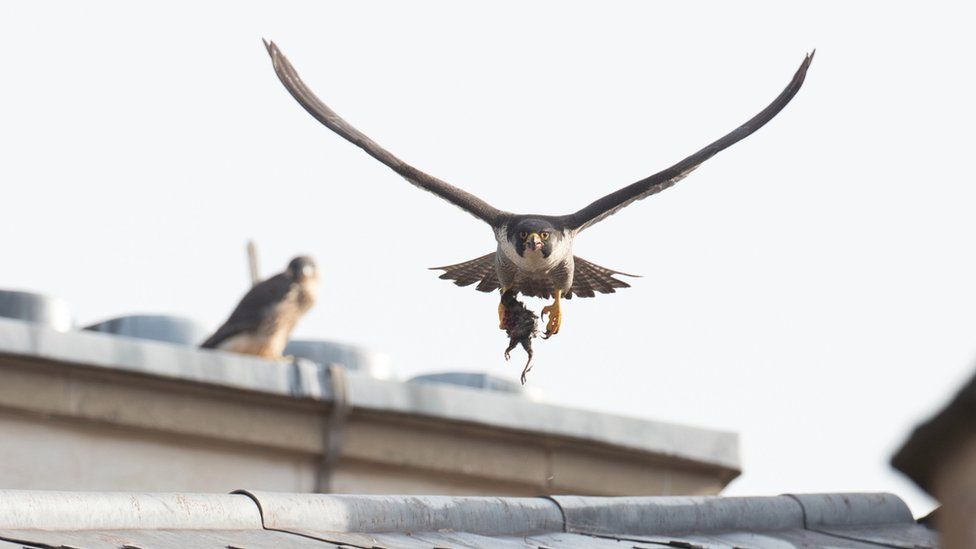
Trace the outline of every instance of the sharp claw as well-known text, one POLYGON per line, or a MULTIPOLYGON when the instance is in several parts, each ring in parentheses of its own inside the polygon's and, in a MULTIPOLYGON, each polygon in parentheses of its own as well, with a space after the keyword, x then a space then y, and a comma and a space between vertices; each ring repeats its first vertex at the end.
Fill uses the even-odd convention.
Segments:
POLYGON ((546 327, 546 331, 544 335, 543 334, 543 339, 548 339, 559 332, 560 317, 551 315, 546 327))

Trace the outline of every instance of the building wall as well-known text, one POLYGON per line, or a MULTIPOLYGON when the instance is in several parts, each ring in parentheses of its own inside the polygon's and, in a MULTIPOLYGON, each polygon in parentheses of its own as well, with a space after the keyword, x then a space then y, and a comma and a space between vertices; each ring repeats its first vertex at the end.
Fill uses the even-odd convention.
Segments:
POLYGON ((11 489, 111 491, 117 490, 215 492, 229 492, 247 485, 263 490, 304 492, 314 484, 315 460, 313 456, 256 448, 243 452, 233 445, 200 439, 191 439, 104 424, 3 411, 0 417, 0 486, 11 489))
MULTIPOLYGON (((0 355, 0 488, 39 489, 220 492, 242 489, 296 492, 313 492, 326 442, 331 403, 197 382, 73 364, 48 358, 0 355)), ((346 493, 504 495, 582 494, 615 495, 715 494, 738 473, 727 468, 594 441, 473 424, 446 418, 353 408, 342 428, 341 451, 332 471, 332 491, 346 493)))

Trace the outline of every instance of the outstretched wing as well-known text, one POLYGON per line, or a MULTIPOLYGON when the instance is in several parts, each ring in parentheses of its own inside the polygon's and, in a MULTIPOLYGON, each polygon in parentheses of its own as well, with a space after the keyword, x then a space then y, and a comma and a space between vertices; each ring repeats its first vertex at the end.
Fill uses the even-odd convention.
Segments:
POLYGON ((251 288, 241 300, 228 319, 214 334, 201 344, 201 348, 216 348, 223 342, 236 335, 257 330, 269 315, 275 314, 275 309, 285 298, 291 288, 291 280, 286 274, 282 273, 259 283, 251 288))
POLYGON ((560 218, 567 226, 580 231, 602 220, 635 201, 642 199, 668 188, 682 179, 704 162, 719 152, 750 135, 778 114, 792 99, 801 87, 814 53, 807 55, 791 81, 778 97, 763 110, 751 119, 728 134, 678 163, 664 170, 603 197, 575 213, 560 218))
POLYGON ((321 101, 303 82, 291 64, 274 43, 264 41, 273 63, 276 74, 289 92, 311 115, 324 125, 350 142, 364 150, 368 154, 389 167, 415 186, 432 193, 457 206, 494 227, 508 214, 493 207, 476 196, 425 173, 404 162, 379 145, 348 123, 321 101))

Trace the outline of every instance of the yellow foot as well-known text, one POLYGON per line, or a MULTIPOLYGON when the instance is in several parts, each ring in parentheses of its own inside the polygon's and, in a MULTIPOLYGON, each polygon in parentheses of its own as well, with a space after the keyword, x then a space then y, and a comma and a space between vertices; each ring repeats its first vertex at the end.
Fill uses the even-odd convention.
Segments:
POLYGON ((550 316, 545 333, 542 338, 546 339, 558 333, 561 325, 561 313, 560 302, 561 292, 557 291, 553 304, 543 307, 541 314, 543 319, 547 314, 550 316))

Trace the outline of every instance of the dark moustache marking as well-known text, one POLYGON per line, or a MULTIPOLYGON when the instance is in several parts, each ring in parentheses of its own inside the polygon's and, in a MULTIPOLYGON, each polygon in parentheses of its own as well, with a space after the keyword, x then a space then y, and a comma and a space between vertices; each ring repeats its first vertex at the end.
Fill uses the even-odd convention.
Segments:
POLYGON ((553 250, 552 243, 559 233, 552 225, 549 221, 540 219, 524 219, 516 223, 512 223, 507 226, 507 238, 513 245, 517 253, 520 257, 524 257, 524 253, 526 249, 525 240, 520 236, 521 232, 534 233, 548 232, 550 236, 548 240, 543 240, 542 253, 543 257, 548 258, 551 254, 553 250))

